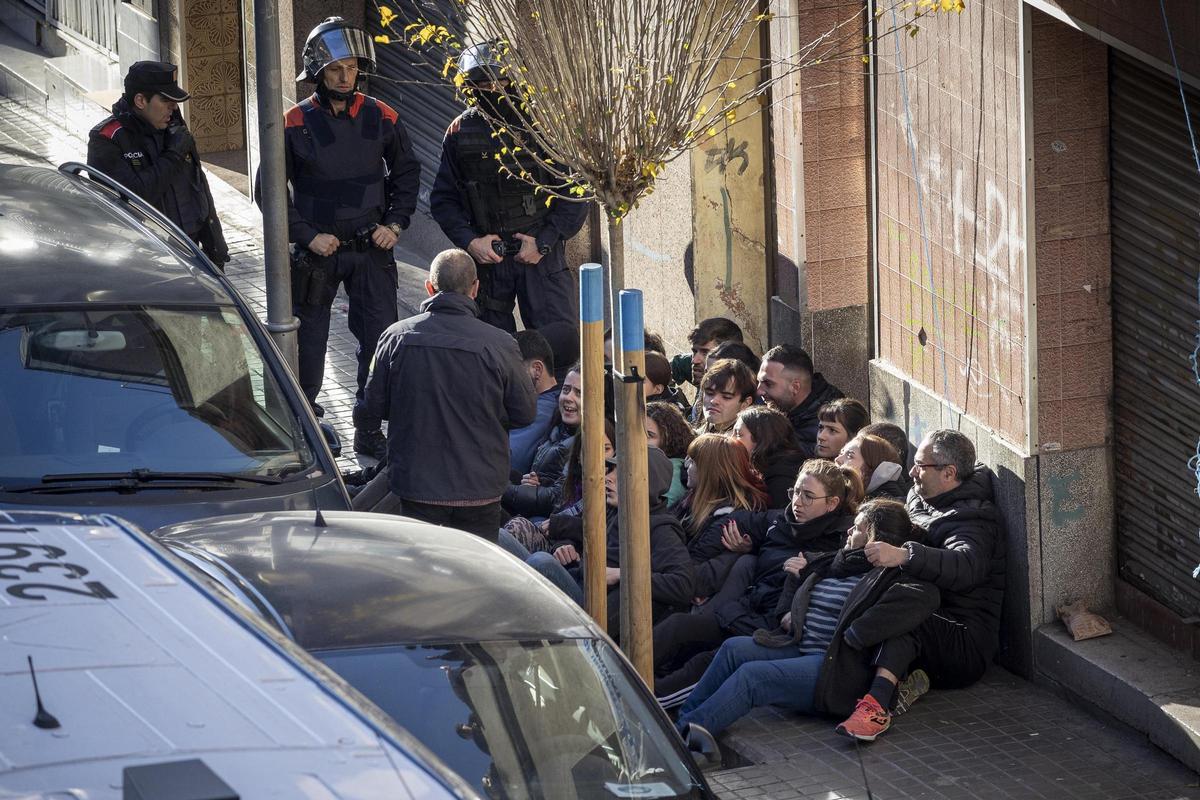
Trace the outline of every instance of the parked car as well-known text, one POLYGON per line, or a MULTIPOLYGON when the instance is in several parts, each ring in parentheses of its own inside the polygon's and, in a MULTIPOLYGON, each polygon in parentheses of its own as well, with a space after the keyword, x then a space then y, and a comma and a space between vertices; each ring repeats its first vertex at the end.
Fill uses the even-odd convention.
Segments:
POLYGON ((351 512, 273 512, 181 523, 153 533, 198 570, 226 584, 244 603, 364 694, 486 796, 494 798, 710 798, 714 796, 669 719, 619 650, 576 604, 513 556, 475 536, 399 517, 351 512))
POLYGON ((186 797, 195 799, 289 797, 475 799, 481 796, 363 697, 270 627, 222 597, 219 585, 190 571, 153 539, 114 517, 0 510, 0 694, 6 699, 0 706, 0 796, 93 799, 186 797))
POLYGON ((82 165, 68 164, 59 169, 0 164, 0 370, 0 508, 64 508, 117 513, 148 530, 172 522, 226 513, 293 508, 349 508, 349 500, 326 440, 296 382, 256 316, 229 282, 171 222, 111 179, 82 165))

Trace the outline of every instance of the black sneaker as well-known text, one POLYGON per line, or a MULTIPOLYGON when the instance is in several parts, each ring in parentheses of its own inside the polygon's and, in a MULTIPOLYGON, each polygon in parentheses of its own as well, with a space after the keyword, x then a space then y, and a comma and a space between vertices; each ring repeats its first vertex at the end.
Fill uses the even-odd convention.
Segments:
POLYGON ((312 402, 311 406, 315 416, 319 418, 324 418, 324 410, 323 406, 315 402, 312 402))
POLYGON ((353 444, 353 449, 355 453, 371 456, 377 460, 381 460, 387 455, 387 439, 381 430, 377 429, 371 431, 356 429, 353 444))

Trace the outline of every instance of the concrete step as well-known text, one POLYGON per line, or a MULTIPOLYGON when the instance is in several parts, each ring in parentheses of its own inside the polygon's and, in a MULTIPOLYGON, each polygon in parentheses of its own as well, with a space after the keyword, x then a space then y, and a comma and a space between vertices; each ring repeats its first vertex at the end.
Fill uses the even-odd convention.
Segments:
POLYGON ((1035 668, 1039 679, 1052 683, 1076 699, 1117 719, 1144 734, 1155 744, 1192 769, 1200 772, 1200 662, 1161 643, 1120 616, 1109 619, 1114 631, 1112 635, 1075 642, 1059 623, 1042 626, 1036 631, 1034 643, 1035 668))

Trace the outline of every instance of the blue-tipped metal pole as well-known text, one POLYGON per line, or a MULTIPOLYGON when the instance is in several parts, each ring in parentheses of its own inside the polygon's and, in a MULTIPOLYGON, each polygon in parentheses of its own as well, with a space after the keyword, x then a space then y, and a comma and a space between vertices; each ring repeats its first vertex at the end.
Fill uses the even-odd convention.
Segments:
POLYGON ((620 534, 620 556, 621 644, 631 662, 649 686, 653 685, 652 617, 650 575, 649 496, 647 474, 647 444, 644 415, 644 335, 642 294, 640 290, 622 290, 619 294, 619 339, 622 356, 623 377, 618 390, 618 507, 620 534))
POLYGON ((604 489, 604 377, 603 314, 605 295, 601 264, 590 263, 580 266, 580 351, 582 388, 582 413, 581 432, 583 447, 582 470, 583 475, 584 543, 583 554, 587 611, 601 627, 607 629, 607 596, 606 569, 607 565, 605 496, 604 489))

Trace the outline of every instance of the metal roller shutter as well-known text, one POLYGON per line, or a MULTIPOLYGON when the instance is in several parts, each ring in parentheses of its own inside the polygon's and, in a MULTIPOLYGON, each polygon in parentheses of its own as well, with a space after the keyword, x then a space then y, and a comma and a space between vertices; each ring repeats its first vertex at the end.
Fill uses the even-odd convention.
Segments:
MULTIPOLYGON (((415 152, 422 166, 421 187, 418 209, 428 213, 430 192, 439 165, 442 142, 447 126, 465 107, 456 97, 453 88, 441 75, 441 68, 427 64, 405 44, 376 44, 379 74, 390 80, 371 79, 370 92, 396 109, 412 140, 415 152)), ((418 14, 416 0, 386 3, 399 16, 390 29, 392 37, 419 16, 430 17, 428 11, 418 14)), ((366 0, 367 31, 374 37, 383 33, 375 0, 366 0)), ((444 8, 443 18, 449 19, 453 13, 454 0, 434 0, 433 4, 444 8)), ((431 0, 420 0, 419 5, 428 6, 431 0)))
MULTIPOLYGON (((1191 576, 1200 559, 1200 500, 1195 493, 1196 479, 1187 465, 1200 434, 1200 394, 1188 362, 1197 331, 1196 277, 1200 261, 1200 188, 1176 82, 1170 76, 1110 49, 1110 120, 1112 283, 1117 546, 1119 575, 1184 617, 1200 616, 1200 583, 1191 576)), ((1195 126, 1200 126, 1200 93, 1188 90, 1188 102, 1195 126)))

